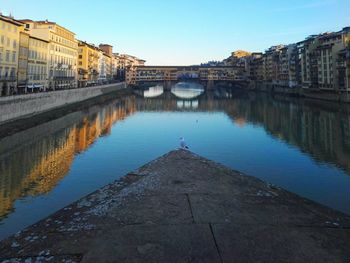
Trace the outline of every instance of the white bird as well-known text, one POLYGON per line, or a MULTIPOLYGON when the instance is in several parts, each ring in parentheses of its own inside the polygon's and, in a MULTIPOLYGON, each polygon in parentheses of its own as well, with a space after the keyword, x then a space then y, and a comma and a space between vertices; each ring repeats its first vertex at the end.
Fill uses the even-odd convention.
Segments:
POLYGON ((189 149, 189 148, 186 143, 183 137, 180 137, 180 147, 183 149, 189 149))

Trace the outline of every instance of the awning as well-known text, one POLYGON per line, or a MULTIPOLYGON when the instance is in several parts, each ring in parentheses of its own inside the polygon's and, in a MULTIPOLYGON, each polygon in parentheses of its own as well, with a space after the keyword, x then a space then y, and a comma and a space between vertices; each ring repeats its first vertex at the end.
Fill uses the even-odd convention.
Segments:
POLYGON ((59 84, 56 86, 61 87, 65 87, 70 85, 68 84, 59 84))

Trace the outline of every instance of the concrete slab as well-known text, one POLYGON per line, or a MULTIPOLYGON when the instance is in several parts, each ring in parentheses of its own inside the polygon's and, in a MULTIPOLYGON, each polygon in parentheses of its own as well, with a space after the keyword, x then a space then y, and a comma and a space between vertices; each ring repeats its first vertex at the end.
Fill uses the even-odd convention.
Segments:
POLYGON ((350 217, 257 179, 233 170, 184 150, 177 150, 169 153, 155 160, 115 182, 104 187, 57 212, 0 243, 0 262, 23 262, 28 261, 75 262, 306 262, 350 262, 350 217))
POLYGON ((270 262, 313 262, 317 263, 326 262, 348 262, 350 258, 350 229, 319 228, 274 226, 258 225, 220 224, 214 224, 212 227, 223 262, 270 262))
POLYGON ((193 215, 196 223, 229 223, 244 224, 267 225, 280 225, 303 226, 346 227, 350 227, 350 221, 348 217, 338 214, 329 213, 327 210, 320 206, 316 210, 309 209, 310 201, 299 198, 297 200, 292 194, 288 195, 280 195, 276 192, 259 190, 255 195, 214 194, 189 194, 193 215))
POLYGON ((108 222, 112 224, 155 224, 188 224, 193 223, 193 219, 189 204, 188 196, 184 194, 170 195, 160 194, 162 195, 132 195, 128 197, 128 201, 109 209, 104 218, 108 222))
MULTIPOLYGON (((25 259, 31 258, 35 259, 47 253, 47 257, 52 257, 53 263, 59 257, 69 256, 65 259, 70 259, 70 255, 80 256, 82 262, 220 262, 219 255, 215 245, 209 225, 192 224, 182 225, 131 225, 115 227, 111 226, 107 228, 98 230, 90 230, 83 232, 48 233, 46 240, 39 239, 24 247, 17 253, 16 258, 25 259)), ((4 260, 9 259, 5 257, 0 258, 4 260)))
POLYGON ((180 262, 220 262, 220 258, 213 240, 209 225, 191 225, 145 226, 128 226, 111 231, 107 236, 97 237, 91 244, 91 250, 83 257, 83 262, 180 262))

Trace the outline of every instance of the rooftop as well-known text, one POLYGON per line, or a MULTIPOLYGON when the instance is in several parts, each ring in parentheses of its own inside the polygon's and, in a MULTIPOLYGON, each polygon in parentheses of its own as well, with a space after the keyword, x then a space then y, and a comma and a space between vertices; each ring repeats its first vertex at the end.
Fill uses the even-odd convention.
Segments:
POLYGON ((21 26, 24 24, 21 21, 17 20, 12 17, 8 16, 0 15, 0 20, 13 24, 17 26, 21 26))

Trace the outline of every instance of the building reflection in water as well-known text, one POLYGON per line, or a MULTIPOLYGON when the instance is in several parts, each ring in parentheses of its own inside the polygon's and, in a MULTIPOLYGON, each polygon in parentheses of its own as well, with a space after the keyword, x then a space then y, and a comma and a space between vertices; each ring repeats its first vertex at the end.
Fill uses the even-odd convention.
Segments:
MULTIPOLYGON (((208 92, 203 92, 191 99, 180 100, 176 93, 166 91, 160 96, 150 99, 137 99, 136 108, 137 111, 176 111, 225 112, 231 119, 235 123, 240 127, 244 127, 248 123, 262 127, 272 136, 289 144, 298 147, 301 151, 310 155, 315 161, 335 165, 350 174, 350 109, 349 105, 342 105, 324 102, 317 103, 313 101, 289 98, 274 98, 266 94, 245 93, 245 94, 233 92, 228 89, 222 88, 218 88, 208 92)), ((188 91, 187 95, 182 94, 183 97, 189 98, 193 95, 193 91, 188 91)), ((181 93, 186 93, 186 89, 181 89, 181 93)))
MULTIPOLYGON (((77 123, 67 127, 60 127, 64 122, 64 116, 62 120, 56 120, 51 122, 51 127, 57 125, 53 130, 58 130, 39 139, 35 138, 24 145, 10 152, 1 152, 0 159, 0 218, 5 216, 12 211, 14 202, 16 199, 27 196, 33 196, 45 194, 51 191, 57 184, 69 171, 75 155, 86 150, 91 145, 95 142, 98 137, 110 134, 112 125, 117 122, 134 113, 134 103, 132 98, 121 101, 117 101, 99 108, 99 107, 86 114, 81 114, 82 118, 77 118, 77 123)), ((31 131, 34 135, 40 127, 36 127, 27 131, 29 138, 31 131)), ((0 146, 4 142, 0 140, 0 146)))
POLYGON ((263 94, 237 94, 225 89, 216 89, 210 92, 187 90, 183 87, 169 91, 165 91, 158 86, 151 91, 106 104, 102 106, 94 106, 86 112, 78 112, 46 124, 45 129, 40 126, 22 132, 21 137, 26 136, 33 139, 11 148, 11 143, 16 143, 16 138, 6 141, 5 137, 0 143, 0 217, 4 217, 13 210, 15 200, 22 197, 41 195, 52 191, 61 179, 68 173, 76 155, 86 150, 100 137, 110 135, 113 124, 138 111, 174 111, 225 112, 234 123, 244 128, 246 124, 254 124, 262 127, 273 137, 295 146, 318 162, 334 164, 350 174, 350 111, 348 107, 336 105, 325 108, 303 100, 273 98, 263 94), (35 136, 39 130, 43 132, 46 128, 48 132, 41 136, 35 136))

